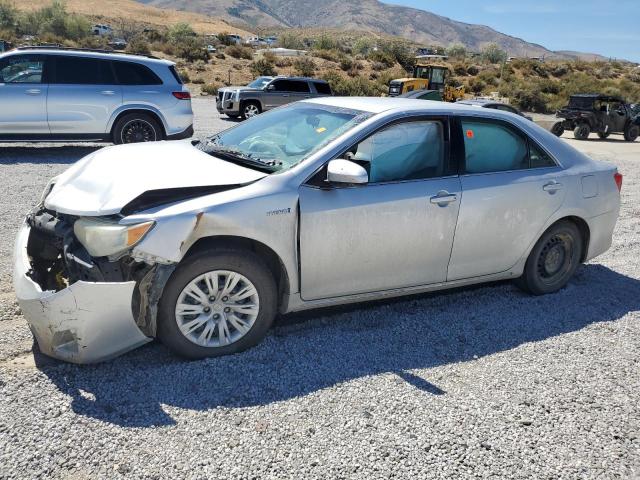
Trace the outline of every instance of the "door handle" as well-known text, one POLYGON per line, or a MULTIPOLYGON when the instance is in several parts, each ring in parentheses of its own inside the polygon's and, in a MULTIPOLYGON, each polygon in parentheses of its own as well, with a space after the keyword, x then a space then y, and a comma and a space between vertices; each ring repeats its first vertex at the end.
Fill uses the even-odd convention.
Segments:
POLYGON ((39 89, 29 89, 24 92, 28 95, 37 95, 41 94, 42 91, 39 89))
POLYGON ((453 202, 457 201, 457 195, 444 191, 437 193, 437 195, 430 198, 430 202, 437 205, 441 206, 445 206, 453 202))
POLYGON ((115 93, 115 91, 107 90, 103 91, 101 91, 101 94, 104 95, 114 95, 115 93))
POLYGON ((555 181, 553 181, 548 183, 543 186, 543 190, 551 194, 555 193, 563 188, 562 184, 555 181))

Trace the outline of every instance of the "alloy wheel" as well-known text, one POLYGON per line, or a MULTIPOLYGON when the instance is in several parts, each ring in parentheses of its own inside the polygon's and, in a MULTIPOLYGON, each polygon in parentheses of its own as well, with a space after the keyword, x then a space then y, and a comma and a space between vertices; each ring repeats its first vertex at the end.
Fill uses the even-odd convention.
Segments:
POLYGON ((258 108, 255 104, 250 104, 246 106, 245 105, 244 112, 246 118, 250 118, 255 116, 259 114, 260 112, 258 108))
POLYGON ((186 285, 178 297, 175 309, 175 319, 182 334, 191 342, 202 347, 222 347, 237 342, 249 332, 257 319, 259 311, 259 296, 256 288, 250 280, 239 273, 226 270, 215 270, 198 276, 186 285))
POLYGON ((135 119, 128 122, 122 129, 122 143, 136 143, 156 141, 157 137, 156 131, 151 124, 144 120, 139 119, 135 119))

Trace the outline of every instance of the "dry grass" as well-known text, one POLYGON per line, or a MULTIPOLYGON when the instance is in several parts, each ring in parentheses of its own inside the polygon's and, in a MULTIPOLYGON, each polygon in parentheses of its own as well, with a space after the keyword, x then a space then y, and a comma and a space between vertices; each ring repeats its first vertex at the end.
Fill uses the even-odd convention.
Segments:
MULTIPOLYGON (((245 36, 250 36, 250 32, 237 28, 219 19, 195 13, 156 8, 131 0, 66 0, 67 11, 89 16, 93 18, 102 17, 105 22, 132 21, 159 26, 168 26, 182 22, 189 23, 197 33, 206 34, 215 34, 223 32, 239 34, 245 36)), ((29 2, 23 1, 14 2, 17 8, 24 11, 35 10, 50 5, 52 0, 30 0, 29 2)))

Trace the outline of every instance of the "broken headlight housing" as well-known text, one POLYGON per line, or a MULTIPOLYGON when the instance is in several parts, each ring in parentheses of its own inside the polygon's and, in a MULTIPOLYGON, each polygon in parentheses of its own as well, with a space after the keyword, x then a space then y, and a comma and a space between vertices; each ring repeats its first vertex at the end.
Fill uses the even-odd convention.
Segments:
POLYGON ((88 218, 80 218, 74 224, 74 232, 77 239, 85 248, 92 257, 99 257, 112 256, 127 250, 137 244, 151 229, 156 222, 151 221, 142 223, 126 225, 120 224, 116 222, 102 219, 88 218))

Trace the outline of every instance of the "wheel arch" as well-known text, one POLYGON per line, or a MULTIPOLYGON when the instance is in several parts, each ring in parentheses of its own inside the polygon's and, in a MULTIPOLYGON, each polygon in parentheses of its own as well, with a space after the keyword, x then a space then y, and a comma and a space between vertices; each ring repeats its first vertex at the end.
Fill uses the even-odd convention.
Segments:
POLYGON ((580 233, 581 237, 583 250, 582 251, 580 262, 584 262, 587 256, 589 245, 591 232, 588 223, 582 218, 578 216, 573 215, 569 215, 558 219, 548 226, 543 233, 547 231, 554 226, 559 223, 564 221, 568 221, 574 224, 578 229, 580 233))
POLYGON ((217 249, 244 250, 253 252, 266 262, 267 266, 272 273, 277 285, 278 293, 278 304, 280 305, 284 296, 290 292, 290 282, 288 273, 284 263, 280 257, 272 248, 261 242, 247 237, 235 236, 211 236, 198 239, 185 253, 182 260, 184 260, 197 253, 208 250, 217 249))
POLYGON ((115 127, 120 119, 124 116, 133 113, 141 113, 146 114, 154 118, 158 122, 162 129, 161 133, 164 139, 167 135, 167 126, 162 115, 158 112, 153 109, 149 108, 141 107, 133 107, 124 109, 115 114, 111 121, 110 120, 108 131, 111 136, 113 136, 115 127))
POLYGON ((242 110, 247 103, 256 103, 258 106, 261 112, 264 112, 264 107, 262 101, 257 98, 253 97, 251 98, 241 99, 240 102, 240 111, 243 111, 242 110))

